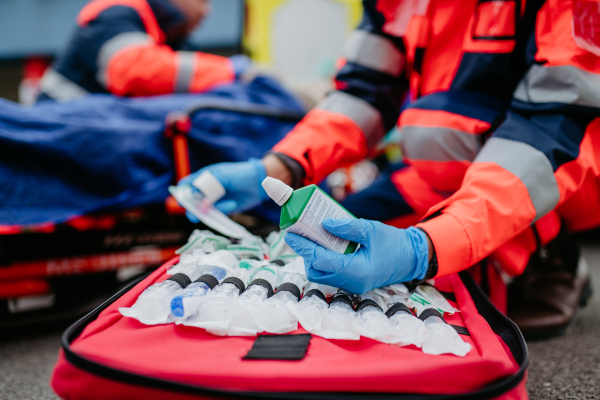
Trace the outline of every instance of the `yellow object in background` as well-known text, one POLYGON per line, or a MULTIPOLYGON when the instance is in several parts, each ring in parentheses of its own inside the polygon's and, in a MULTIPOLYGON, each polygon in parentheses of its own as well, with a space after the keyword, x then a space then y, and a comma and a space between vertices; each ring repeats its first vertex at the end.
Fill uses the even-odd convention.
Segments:
POLYGON ((258 63, 269 65, 286 76, 300 81, 318 78, 328 78, 333 75, 335 62, 341 54, 345 38, 358 24, 362 17, 362 0, 246 0, 247 12, 244 40, 244 45, 251 58, 258 63))

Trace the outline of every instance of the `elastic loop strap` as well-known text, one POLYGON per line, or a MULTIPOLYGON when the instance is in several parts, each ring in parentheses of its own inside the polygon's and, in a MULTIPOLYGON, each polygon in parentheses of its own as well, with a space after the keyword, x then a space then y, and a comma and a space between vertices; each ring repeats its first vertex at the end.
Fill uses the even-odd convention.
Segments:
POLYGON ((283 260, 277 259, 273 259, 275 260, 270 260, 269 263, 272 264, 282 267, 286 264, 285 263, 283 260))
POLYGON ((186 275, 182 273, 177 273, 173 275, 167 280, 173 281, 177 283, 182 287, 180 288, 185 288, 190 284, 192 283, 191 279, 186 275))
POLYGON ((221 285, 227 283, 235 285, 239 289, 239 293, 242 294, 245 290, 245 286, 243 282, 239 278, 235 277, 227 277, 221 284, 221 285))
POLYGON ((370 306, 370 307, 374 307, 378 309, 383 312, 382 308, 374 301, 370 299, 365 299, 361 301, 360 301, 357 306, 355 311, 358 312, 363 309, 370 306))
POLYGON ((454 328, 457 333, 462 335, 469 336, 471 335, 467 329, 467 328, 460 326, 452 324, 449 324, 450 326, 454 328))
POLYGON ((389 318, 399 312, 404 312, 410 315, 413 315, 408 306, 405 304, 399 302, 392 305, 386 312, 386 316, 389 318))
POLYGON ((267 280, 261 279, 254 279, 248 287, 249 288, 250 286, 257 285, 261 286, 267 289, 268 293, 268 298, 270 298, 274 293, 272 286, 267 280))
POLYGON ((290 282, 282 283, 277 289, 278 294, 279 292, 286 291, 291 293, 299 300, 300 300, 301 294, 300 289, 294 284, 290 282))
POLYGON ((194 282, 201 282, 206 284, 211 290, 217 285, 218 285, 218 281, 214 276, 208 274, 204 275, 203 275, 194 282))
POLYGON ((350 298, 347 295, 343 294, 336 294, 333 298, 330 303, 330 305, 339 302, 344 303, 352 307, 352 302, 350 298))
POLYGON ((326 298, 324 294, 320 290, 316 289, 311 289, 313 290, 309 290, 304 296, 305 297, 315 296, 326 302, 326 298))
POLYGON ((446 323, 445 319, 444 319, 442 314, 437 310, 432 308, 428 309, 425 309, 418 318, 424 321, 429 317, 434 316, 436 316, 440 318, 446 323))

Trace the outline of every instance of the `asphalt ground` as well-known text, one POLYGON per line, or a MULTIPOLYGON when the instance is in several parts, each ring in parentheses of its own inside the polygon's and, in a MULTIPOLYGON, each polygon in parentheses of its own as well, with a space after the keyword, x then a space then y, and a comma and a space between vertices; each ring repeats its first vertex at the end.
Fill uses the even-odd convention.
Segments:
MULTIPOLYGON (((548 339, 528 342, 531 358, 527 388, 532 400, 575 399, 600 399, 600 244, 584 246, 584 256, 590 265, 593 276, 594 295, 586 307, 579 312, 573 325, 563 336, 548 339)), ((0 342, 0 400, 53 400, 57 399, 48 385, 53 366, 57 358, 63 327, 56 327, 42 332, 34 332, 25 336, 3 338, 0 342)))

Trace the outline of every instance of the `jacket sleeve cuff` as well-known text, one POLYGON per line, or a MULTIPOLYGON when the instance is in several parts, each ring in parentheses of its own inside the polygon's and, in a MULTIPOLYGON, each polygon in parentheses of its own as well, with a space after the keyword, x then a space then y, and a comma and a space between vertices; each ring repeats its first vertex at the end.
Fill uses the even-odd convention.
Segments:
POLYGON ((292 176, 292 188, 296 189, 300 187, 306 175, 303 165, 297 161, 293 158, 285 154, 276 152, 273 152, 269 154, 273 154, 275 156, 287 167, 290 172, 292 176))
MULTIPOLYGON (((430 238, 435 249, 435 255, 437 258, 437 274, 434 276, 443 276, 461 271, 470 267, 472 263, 472 250, 471 241, 466 231, 462 225, 452 214, 446 213, 442 213, 436 217, 416 225, 419 228, 425 231, 430 238)), ((430 271, 427 272, 426 276, 428 276, 430 271)))

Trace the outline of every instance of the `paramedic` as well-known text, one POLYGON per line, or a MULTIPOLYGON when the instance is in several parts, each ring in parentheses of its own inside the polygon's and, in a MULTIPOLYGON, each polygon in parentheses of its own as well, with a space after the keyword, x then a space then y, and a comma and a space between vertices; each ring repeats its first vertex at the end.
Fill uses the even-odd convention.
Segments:
POLYGON ((193 51, 187 51, 186 37, 200 24, 210 10, 210 0, 93 0, 84 7, 78 15, 76 31, 67 46, 44 75, 41 82, 41 93, 39 100, 50 98, 59 101, 66 101, 92 93, 110 93, 122 96, 144 96, 183 92, 200 92, 216 84, 231 82, 250 64, 247 58, 240 56, 229 58, 193 51))
POLYGON ((600 225, 600 57, 600 48, 592 28, 600 22, 600 14, 579 0, 485 2, 457 0, 438 6, 438 1, 365 0, 363 23, 349 38, 343 54, 345 63, 336 77, 337 88, 261 160, 206 167, 226 186, 227 194, 217 205, 227 212, 245 210, 268 198, 259 185, 266 173, 294 186, 317 183, 334 170, 366 158, 385 133, 397 124, 402 134, 402 148, 408 166, 390 175, 383 184, 397 192, 393 196, 381 195, 381 203, 397 200, 398 208, 409 209, 416 219, 391 226, 367 219, 326 221, 323 226, 335 235, 363 244, 357 252, 349 255, 335 254, 297 235, 286 234, 286 242, 304 258, 309 280, 361 293, 389 283, 431 278, 458 272, 494 256, 502 268, 517 276, 531 260, 550 260, 522 284, 523 301, 513 319, 530 334, 558 333, 568 326, 589 285, 589 275, 570 252, 553 245, 561 230, 584 230, 600 225), (413 97, 409 107, 400 114, 400 104, 407 91, 413 97), (529 256, 543 248, 544 256, 529 256), (557 254, 546 254, 551 248, 558 248, 557 254))

